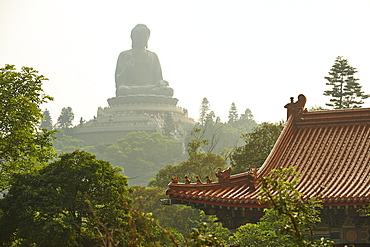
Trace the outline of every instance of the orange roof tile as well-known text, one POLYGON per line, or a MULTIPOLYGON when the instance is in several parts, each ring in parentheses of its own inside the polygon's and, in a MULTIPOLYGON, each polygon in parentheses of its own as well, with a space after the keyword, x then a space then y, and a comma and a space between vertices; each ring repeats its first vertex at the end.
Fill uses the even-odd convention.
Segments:
POLYGON ((280 168, 295 167, 295 170, 301 173, 301 180, 297 186, 298 190, 308 197, 317 197, 322 200, 324 206, 357 205, 368 204, 370 199, 370 108, 307 112, 300 108, 298 113, 288 105, 289 118, 284 129, 270 154, 261 168, 259 168, 256 174, 249 172, 233 175, 226 181, 203 184, 193 184, 170 183, 167 193, 171 199, 222 206, 243 207, 264 207, 258 203, 258 183, 255 191, 253 187, 253 178, 267 176, 272 169, 280 168))

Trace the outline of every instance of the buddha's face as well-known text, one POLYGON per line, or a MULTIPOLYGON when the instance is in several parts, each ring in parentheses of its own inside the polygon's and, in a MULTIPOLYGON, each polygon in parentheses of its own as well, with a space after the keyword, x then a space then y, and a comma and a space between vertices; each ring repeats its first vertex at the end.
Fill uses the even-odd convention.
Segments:
POLYGON ((149 35, 149 31, 147 28, 143 27, 138 27, 140 28, 135 28, 132 32, 131 36, 132 42, 132 47, 137 48, 147 48, 148 44, 149 35))

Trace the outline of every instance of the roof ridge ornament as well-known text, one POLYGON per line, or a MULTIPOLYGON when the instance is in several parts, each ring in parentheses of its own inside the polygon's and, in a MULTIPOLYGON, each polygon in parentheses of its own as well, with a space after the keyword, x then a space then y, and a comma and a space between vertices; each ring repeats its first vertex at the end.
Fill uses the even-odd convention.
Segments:
POLYGON ((286 104, 283 108, 287 108, 287 120, 292 114, 295 119, 304 120, 302 116, 303 114, 307 112, 307 108, 304 108, 305 104, 307 100, 305 96, 302 94, 301 93, 298 97, 298 99, 295 103, 294 101, 294 97, 290 97, 290 103, 286 104))
POLYGON ((221 169, 223 168, 218 168, 217 172, 215 174, 218 179, 219 182, 222 183, 228 183, 230 180, 231 170, 230 166, 228 169, 224 170, 221 169))
POLYGON ((191 182, 187 175, 184 176, 184 177, 186 181, 185 180, 185 184, 191 184, 191 182))
POLYGON ((249 188, 249 192, 251 193, 255 191, 256 189, 256 185, 258 180, 258 176, 257 172, 258 168, 254 167, 246 174, 246 175, 247 178, 246 183, 249 188))
POLYGON ((171 178, 172 183, 178 183, 178 177, 176 176, 171 178))

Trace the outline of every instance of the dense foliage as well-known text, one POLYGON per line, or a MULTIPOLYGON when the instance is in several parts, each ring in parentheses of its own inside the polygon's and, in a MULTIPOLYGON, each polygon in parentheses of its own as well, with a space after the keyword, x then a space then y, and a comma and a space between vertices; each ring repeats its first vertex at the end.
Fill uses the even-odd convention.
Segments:
POLYGON ((228 122, 225 123, 221 122, 220 117, 216 116, 215 112, 210 110, 210 104, 206 97, 202 101, 200 108, 200 116, 199 121, 195 129, 200 131, 196 132, 198 139, 206 140, 206 145, 202 145, 202 147, 205 152, 218 154, 224 156, 228 159, 232 149, 244 144, 244 141, 240 138, 242 134, 249 133, 251 132, 253 128, 257 126, 252 113, 250 109, 246 109, 244 114, 239 115, 235 103, 232 103, 229 112, 228 122))
POLYGON ((150 213, 153 218, 157 219, 159 224, 173 233, 181 244, 181 246, 185 246, 190 237, 195 237, 193 232, 201 228, 201 232, 206 228, 207 235, 215 235, 219 241, 227 242, 230 233, 228 229, 222 227, 221 224, 216 222, 216 217, 211 215, 205 215, 203 211, 183 205, 170 206, 168 205, 163 205, 159 203, 161 199, 167 198, 164 189, 160 188, 151 188, 139 186, 133 186, 133 191, 130 195, 133 201, 134 208, 141 211, 150 213))
POLYGON ((37 169, 47 162, 53 157, 53 151, 51 147, 51 138, 52 132, 45 130, 47 129, 39 130, 40 122, 43 118, 39 105, 53 99, 43 93, 42 86, 43 81, 47 80, 44 76, 36 74, 39 73, 32 68, 24 67, 18 72, 14 66, 7 64, 4 68, 0 68, 0 164, 0 192, 8 188, 8 183, 12 174, 37 169))
MULTIPOLYGON (((260 179, 261 187, 260 202, 272 206, 268 209, 278 216, 278 222, 281 221, 281 228, 279 229, 281 233, 289 235, 292 239, 295 245, 300 246, 315 246, 316 242, 313 237, 313 233, 312 231, 315 226, 315 224, 321 221, 320 215, 320 209, 322 208, 321 201, 314 197, 307 198, 300 192, 296 188, 299 182, 299 173, 294 171, 294 167, 272 170, 269 176, 260 179)), ((317 243, 320 247, 323 244, 331 244, 321 240, 317 243)))
POLYGON ((273 169, 268 176, 260 179, 261 186, 259 195, 261 204, 267 204, 271 207, 265 209, 265 214, 257 224, 247 224, 238 228, 236 233, 232 237, 233 244, 237 244, 241 246, 253 246, 270 247, 275 246, 298 247, 317 247, 332 246, 333 242, 326 239, 315 240, 312 233, 315 224, 321 221, 319 214, 322 207, 319 200, 314 197, 306 198, 296 189, 299 179, 299 173, 294 171, 294 168, 273 169))
POLYGON ((234 245, 246 247, 252 247, 256 246, 263 247, 286 247, 294 244, 293 243, 290 236, 281 232, 281 230, 283 227, 283 223, 275 213, 271 210, 267 210, 262 218, 256 224, 248 223, 238 228, 231 238, 234 245))
POLYGON ((18 174, 12 182, 12 186, 0 205, 4 215, 0 220, 1 232, 1 244, 8 245, 15 241, 24 246, 75 246, 138 246, 142 243, 167 241, 164 236, 153 220, 133 209, 128 194, 127 178, 121 174, 106 161, 98 160, 91 154, 79 151, 61 155, 60 159, 50 164, 39 171, 32 174, 18 174))
POLYGON ((245 146, 237 147, 231 156, 231 164, 233 173, 239 173, 248 171, 254 167, 260 167, 264 162, 270 153, 276 142, 284 126, 284 122, 274 123, 269 123, 265 122, 255 127, 252 133, 243 134, 243 138, 245 142, 245 146))
MULTIPOLYGON (((185 175, 191 182, 196 182, 197 180, 196 176, 199 176, 199 179, 203 179, 205 183, 207 180, 206 175, 211 181, 216 179, 215 173, 219 167, 223 169, 226 167, 227 163, 224 158, 219 155, 212 153, 203 151, 202 146, 208 140, 199 140, 196 135, 192 135, 192 141, 188 143, 188 159, 179 163, 178 165, 168 165, 163 168, 156 174, 155 178, 150 181, 149 186, 162 188, 166 188, 171 179, 178 176, 180 182, 185 182, 185 175)), ((202 130, 196 129, 195 132, 196 133, 202 130)))
POLYGON ((89 149, 88 147, 83 140, 75 138, 72 135, 66 134, 71 131, 68 129, 58 129, 54 136, 56 137, 53 141, 53 146, 57 154, 72 152, 77 149, 80 150, 85 150, 85 151, 89 149))
POLYGON ((178 164, 184 157, 184 150, 181 142, 168 137, 166 137, 159 133, 148 134, 145 132, 131 132, 123 138, 118 140, 115 144, 101 144, 88 148, 87 150, 97 155, 99 159, 107 160, 115 166, 123 167, 124 175, 129 176, 129 185, 137 185, 146 186, 151 178, 155 177, 155 175, 159 170, 167 165, 171 165, 178 164))

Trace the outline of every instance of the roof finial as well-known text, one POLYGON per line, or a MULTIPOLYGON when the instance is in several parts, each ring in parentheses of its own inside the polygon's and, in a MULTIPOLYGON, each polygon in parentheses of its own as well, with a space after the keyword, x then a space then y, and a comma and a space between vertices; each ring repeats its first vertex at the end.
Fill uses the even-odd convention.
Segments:
POLYGON ((290 97, 290 103, 287 104, 283 107, 287 108, 287 119, 292 115, 297 119, 303 120, 302 115, 304 113, 308 111, 304 107, 307 99, 306 98, 303 94, 300 94, 298 97, 298 102, 297 100, 294 104, 294 97, 290 97))
POLYGON ((220 168, 219 167, 216 173, 217 174, 215 174, 218 179, 219 182, 222 183, 229 182, 230 178, 231 170, 230 166, 228 169, 224 170, 223 170, 220 168))
POLYGON ((186 184, 190 184, 191 182, 187 175, 184 176, 186 181, 185 182, 186 184))

